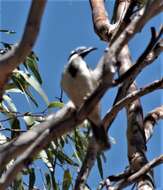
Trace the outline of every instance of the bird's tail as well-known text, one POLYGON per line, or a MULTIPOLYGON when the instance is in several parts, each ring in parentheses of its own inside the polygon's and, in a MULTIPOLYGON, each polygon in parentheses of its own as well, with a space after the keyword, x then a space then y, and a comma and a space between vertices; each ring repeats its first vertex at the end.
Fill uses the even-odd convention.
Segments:
POLYGON ((94 137, 95 137, 96 141, 99 146, 99 149, 102 151, 109 149, 110 149, 111 145, 110 141, 107 135, 107 133, 103 125, 101 124, 97 126, 98 125, 96 125, 91 121, 90 121, 94 137))

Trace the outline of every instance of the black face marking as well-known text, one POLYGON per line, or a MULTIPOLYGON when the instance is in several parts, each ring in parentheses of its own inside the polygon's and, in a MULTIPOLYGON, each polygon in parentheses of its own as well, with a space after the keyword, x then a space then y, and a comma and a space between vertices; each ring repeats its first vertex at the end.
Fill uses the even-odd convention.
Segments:
POLYGON ((78 69, 78 68, 71 64, 70 65, 68 68, 68 70, 70 74, 73 78, 75 78, 79 70, 78 69))

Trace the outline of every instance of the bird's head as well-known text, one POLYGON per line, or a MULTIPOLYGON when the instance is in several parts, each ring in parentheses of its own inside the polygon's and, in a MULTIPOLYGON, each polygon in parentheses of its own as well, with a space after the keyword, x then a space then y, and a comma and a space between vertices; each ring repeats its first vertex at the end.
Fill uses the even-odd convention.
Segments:
POLYGON ((75 77, 78 72, 79 72, 79 70, 84 72, 84 71, 88 70, 88 67, 85 61, 83 60, 86 55, 92 51, 98 49, 94 47, 88 47, 82 46, 80 47, 79 47, 72 51, 71 52, 68 59, 68 70, 72 77, 75 77))
POLYGON ((68 59, 71 59, 74 55, 79 56, 81 56, 83 58, 89 53, 92 51, 98 49, 94 47, 89 47, 81 46, 75 49, 76 50, 71 51, 68 59))

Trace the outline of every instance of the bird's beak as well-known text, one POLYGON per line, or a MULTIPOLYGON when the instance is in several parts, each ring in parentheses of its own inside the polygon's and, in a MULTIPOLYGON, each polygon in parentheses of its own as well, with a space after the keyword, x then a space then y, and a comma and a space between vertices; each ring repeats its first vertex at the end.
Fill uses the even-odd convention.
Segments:
POLYGON ((80 56, 84 57, 83 58, 89 53, 92 51, 97 50, 97 48, 95 47, 89 47, 80 52, 80 56))

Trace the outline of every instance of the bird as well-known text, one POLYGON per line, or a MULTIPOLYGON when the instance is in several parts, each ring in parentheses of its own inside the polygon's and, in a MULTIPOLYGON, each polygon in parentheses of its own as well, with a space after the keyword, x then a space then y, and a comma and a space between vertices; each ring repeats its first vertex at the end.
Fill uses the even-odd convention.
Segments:
MULTIPOLYGON (((95 69, 93 70, 88 66, 84 59, 88 54, 94 50, 98 49, 94 47, 89 47, 81 46, 72 51, 71 52, 68 58, 68 62, 64 69, 64 70, 61 77, 61 86, 63 90, 74 104, 77 109, 79 109, 82 105, 87 97, 96 89, 99 84, 99 73, 95 69)), ((100 147, 102 150, 110 148, 110 144, 109 139, 105 130, 102 124, 101 116, 100 103, 97 103, 97 104, 90 114, 89 114, 87 119, 90 123, 92 128, 93 134, 97 143, 100 147)))

